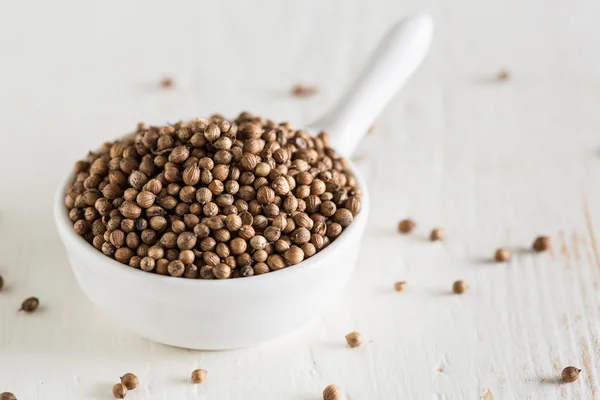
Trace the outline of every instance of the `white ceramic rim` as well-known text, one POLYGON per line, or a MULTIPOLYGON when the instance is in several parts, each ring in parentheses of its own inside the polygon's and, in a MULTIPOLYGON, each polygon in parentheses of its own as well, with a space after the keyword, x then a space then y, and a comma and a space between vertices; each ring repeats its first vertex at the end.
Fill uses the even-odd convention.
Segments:
POLYGON ((68 242, 78 245, 78 251, 83 252, 96 263, 107 263, 101 268, 111 268, 116 273, 122 273, 133 279, 164 281, 160 284, 189 285, 232 285, 246 285, 253 282, 265 282, 270 279, 280 279, 286 276, 292 279, 295 274, 299 274, 307 270, 313 270, 329 256, 338 251, 343 245, 344 239, 357 229, 364 229, 369 209, 369 196, 366 183, 353 163, 349 160, 348 162, 359 186, 364 191, 361 200, 361 211, 349 226, 343 230, 339 237, 323 250, 317 253, 312 257, 298 264, 264 274, 249 277, 232 279, 214 279, 210 280, 202 279, 191 279, 179 278, 142 271, 121 263, 103 254, 86 241, 83 237, 75 233, 67 213, 67 209, 64 204, 65 190, 68 184, 73 178, 73 174, 69 174, 60 184, 55 194, 54 205, 54 216, 60 236, 66 235, 73 239, 68 242))

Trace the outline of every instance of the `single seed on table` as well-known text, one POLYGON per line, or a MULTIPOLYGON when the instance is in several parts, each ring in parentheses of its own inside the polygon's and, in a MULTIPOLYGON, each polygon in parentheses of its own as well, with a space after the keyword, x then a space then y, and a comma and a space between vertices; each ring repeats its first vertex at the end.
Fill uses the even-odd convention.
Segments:
POLYGON ((2 392, 4 393, 0 393, 0 400, 17 400, 16 396, 12 393, 8 392, 2 392))
POLYGON ((409 233, 413 231, 416 226, 415 222, 409 219, 405 219, 399 222, 398 229, 400 233, 409 233))
POLYGON ((462 294, 468 289, 468 285, 463 281, 462 280, 458 280, 453 283, 452 289, 455 294, 462 294))
POLYGON ((561 377, 564 382, 569 383, 573 382, 577 380, 581 371, 581 369, 576 368, 572 366, 567 366, 569 367, 564 368, 561 374, 561 377))
POLYGON ((333 384, 329 384, 323 391, 323 400, 340 400, 341 398, 341 389, 337 386, 333 384))
POLYGON ((112 392, 114 397, 118 399, 123 399, 126 397, 127 393, 127 388, 124 384, 120 383, 118 383, 113 386, 112 392))
POLYGON ((159 83, 159 86, 164 89, 168 89, 173 87, 174 83, 173 84, 173 79, 168 77, 164 77, 159 83))
POLYGON ((4 281, 1 275, 0 278, 0 290, 2 290, 4 283, 4 281))
POLYGON ((500 262, 505 262, 509 260, 511 256, 511 255, 510 251, 504 248, 500 248, 496 250, 494 257, 495 261, 500 262))
POLYGON ((510 79, 511 77, 511 72, 507 69, 503 69, 499 71, 497 75, 497 79, 500 81, 506 81, 510 79))
POLYGON ((394 289, 399 292, 404 290, 406 286, 406 282, 404 281, 399 281, 394 284, 394 289))
POLYGON ((432 230, 430 234, 430 240, 432 241, 436 241, 443 240, 444 238, 444 230, 441 228, 437 227, 432 230))
POLYGON ((206 370, 202 369, 196 369, 192 372, 191 376, 192 382, 195 384, 200 384, 204 382, 206 378, 207 372, 206 370))
POLYGON ((535 239, 535 240, 532 246, 535 251, 540 252, 546 251, 550 249, 552 245, 551 240, 551 238, 547 236, 540 236, 535 239))
POLYGON ((127 373, 120 378, 122 384, 126 386, 127 390, 132 390, 136 388, 138 386, 139 382, 138 378, 135 374, 131 373, 127 373))
POLYGON ((38 298, 34 297, 29 297, 23 301, 21 307, 19 311, 24 311, 29 313, 34 311, 38 308, 39 304, 39 302, 38 298))
POLYGON ((301 84, 297 84, 292 87, 292 88, 291 92, 293 96, 298 97, 306 97, 314 95, 317 93, 318 89, 316 86, 309 86, 301 84))
POLYGON ((362 335, 358 332, 354 331, 345 336, 346 340, 348 344, 351 348, 360 347, 363 342, 362 335))

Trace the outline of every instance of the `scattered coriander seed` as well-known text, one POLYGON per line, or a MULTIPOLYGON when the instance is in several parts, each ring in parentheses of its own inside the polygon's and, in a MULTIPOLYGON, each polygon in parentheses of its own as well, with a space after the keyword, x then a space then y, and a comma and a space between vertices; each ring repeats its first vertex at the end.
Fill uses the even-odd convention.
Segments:
POLYGON ((139 382, 138 378, 135 374, 131 373, 127 373, 120 378, 121 382, 127 389, 128 390, 132 390, 136 388, 138 386, 139 382))
POLYGON ((539 252, 543 252, 548 250, 552 247, 551 238, 547 236, 540 236, 535 239, 535 240, 532 246, 535 251, 539 252))
POLYGON ((29 297, 23 301, 21 307, 19 311, 24 311, 30 313, 34 311, 38 308, 39 304, 39 302, 38 298, 34 297, 29 297))
POLYGON ((202 369, 196 369, 192 372, 191 376, 192 382, 195 384, 200 384, 204 382, 206 378, 207 372, 206 370, 202 369))
POLYGON ((1 291, 4 285, 4 281, 1 275, 0 278, 0 289, 1 291))
POLYGON ((172 87, 173 87, 174 82, 173 82, 172 78, 166 77, 160 81, 159 86, 164 89, 168 89, 172 87))
POLYGON ((409 233, 413 231, 416 226, 415 222, 409 219, 405 219, 399 222, 398 229, 400 233, 409 233))
POLYGON ((354 331, 345 336, 346 340, 348 344, 351 348, 360 347, 363 342, 362 335, 358 332, 354 331))
POLYGON ((310 86, 299 84, 293 86, 292 91, 292 95, 298 97, 306 97, 311 96, 317 93, 318 90, 316 86, 310 86))
POLYGON ((329 384, 323 391, 323 400, 340 400, 341 398, 341 389, 337 386, 333 384, 329 384))
POLYGON ((468 288, 468 286, 464 281, 460 280, 459 280, 454 282, 452 287, 453 293, 458 294, 463 294, 468 288))
POLYGON ((114 397, 118 399, 123 399, 126 397, 128 389, 125 385, 126 384, 118 383, 113 386, 112 391, 114 397))
POLYGON ((511 254, 509 250, 504 248, 500 248, 496 250, 494 257, 495 261, 500 262, 505 262, 509 260, 511 256, 511 254))
POLYGON ((564 368, 561 374, 561 377, 564 382, 569 383, 573 382, 577 380, 581 371, 582 370, 572 366, 567 366, 569 367, 564 368))
POLYGON ((4 393, 0 393, 0 400, 17 400, 16 396, 12 393, 8 392, 2 392, 4 393))
POLYGON ((406 282, 404 281, 399 281, 394 284, 394 289, 399 292, 404 290, 406 286, 406 282))
POLYGON ((506 81, 510 79, 511 78, 511 74, 510 70, 506 69, 503 69, 499 71, 497 75, 497 79, 500 81, 506 81))
POLYGON ((444 239, 444 230, 441 228, 437 227, 432 230, 430 234, 430 240, 433 241, 439 241, 444 239))

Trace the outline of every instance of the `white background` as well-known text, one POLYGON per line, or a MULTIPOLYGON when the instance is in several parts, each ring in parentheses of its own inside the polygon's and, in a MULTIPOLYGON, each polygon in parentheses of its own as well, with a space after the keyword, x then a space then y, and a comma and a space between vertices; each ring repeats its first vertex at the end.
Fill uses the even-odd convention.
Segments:
POLYGON ((600 298, 598 294, 600 274, 600 3, 594 0, 523 0, 275 1, 39 1, 2 0, 0 6, 0 270, 7 286, 0 294, 0 391, 11 390, 21 399, 110 399, 111 387, 125 371, 138 374, 141 384, 127 399, 317 400, 326 384, 338 383, 348 400, 441 399, 600 399, 600 298), (132 129, 139 120, 158 123, 219 112, 231 116, 245 109, 302 125, 321 114, 354 79, 373 46, 391 24, 405 14, 423 10, 433 14, 438 29, 433 48, 422 69, 378 119, 376 131, 364 140, 357 155, 370 187, 372 209, 358 268, 343 297, 320 319, 296 333, 256 348, 223 352, 186 351, 152 343, 126 332, 96 311, 78 289, 52 223, 51 202, 56 183, 87 150, 132 129), (320 86, 320 94, 307 100, 289 97, 289 88, 299 81, 320 86), (552 254, 533 254, 526 249, 540 233, 551 235, 555 245, 552 254), (572 364, 583 369, 580 381, 565 386, 555 381, 562 367, 572 364), (23 297, 38 295, 43 307, 29 316, 16 312, 23 297), (419 228, 409 238, 396 234, 396 222, 407 215, 415 219, 419 228), (488 262, 500 245, 513 249, 513 259, 507 265, 488 262), (353 330, 361 331, 366 341, 362 348, 348 349, 343 336, 353 330), (190 371, 199 367, 209 370, 206 383, 196 387, 188 382, 190 371), (429 230, 436 225, 446 228, 447 240, 440 244, 426 241, 429 230), (464 296, 449 295, 452 282, 460 277, 472 286, 464 296), (505 67, 513 71, 510 82, 494 82, 497 71, 505 67), (156 84, 164 75, 175 79, 173 90, 160 90, 156 84), (392 291, 396 279, 409 282, 405 293, 392 291))

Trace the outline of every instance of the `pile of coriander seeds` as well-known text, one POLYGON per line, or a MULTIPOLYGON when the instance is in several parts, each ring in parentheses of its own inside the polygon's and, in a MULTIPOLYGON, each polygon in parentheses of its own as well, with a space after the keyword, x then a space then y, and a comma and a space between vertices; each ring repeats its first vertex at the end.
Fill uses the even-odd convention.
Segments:
POLYGON ((280 124, 243 111, 235 121, 229 121, 218 115, 185 123, 156 127, 139 124, 136 133, 107 144, 75 164, 73 181, 66 190, 65 201, 74 230, 102 253, 134 268, 165 275, 195 279, 224 279, 259 275, 299 263, 325 248, 342 233, 360 211, 362 194, 346 160, 329 147, 329 136, 323 131, 316 138, 285 123, 280 124))

